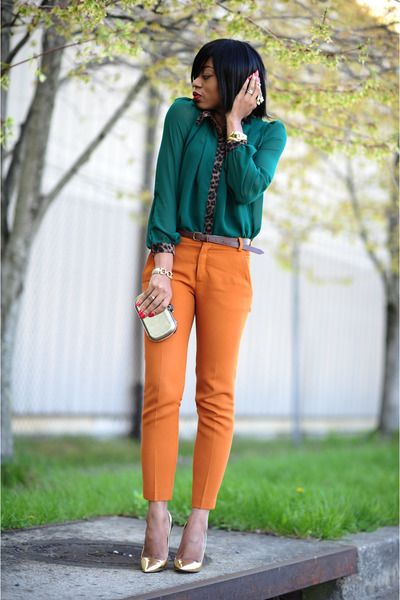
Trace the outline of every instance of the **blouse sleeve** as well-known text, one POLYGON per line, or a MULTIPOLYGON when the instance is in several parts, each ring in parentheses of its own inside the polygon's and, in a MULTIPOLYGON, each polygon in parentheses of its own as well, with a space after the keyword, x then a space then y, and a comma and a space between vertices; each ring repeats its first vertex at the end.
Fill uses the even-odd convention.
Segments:
POLYGON ((182 105, 176 99, 168 110, 164 120, 163 132, 156 167, 153 200, 148 219, 146 239, 146 246, 151 249, 152 254, 159 252, 169 252, 175 255, 175 246, 180 240, 180 235, 176 230, 177 202, 177 185, 187 124, 187 119, 182 105))
POLYGON ((285 147, 287 138, 285 125, 278 120, 268 124, 260 146, 258 150, 254 145, 247 143, 242 143, 231 147, 225 158, 225 164, 227 183, 236 201, 243 204, 249 204, 255 201, 268 187, 272 180, 281 155, 285 147))

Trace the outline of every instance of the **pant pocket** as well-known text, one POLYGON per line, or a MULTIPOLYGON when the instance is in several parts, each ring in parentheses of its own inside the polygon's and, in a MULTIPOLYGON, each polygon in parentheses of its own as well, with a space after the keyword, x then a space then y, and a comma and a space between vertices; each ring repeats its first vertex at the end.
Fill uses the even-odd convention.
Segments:
POLYGON ((250 287, 252 292, 253 292, 252 280, 251 269, 250 253, 248 251, 244 251, 240 254, 243 258, 244 266, 244 271, 246 279, 250 287))
POLYGON ((247 258, 243 256, 245 251, 234 251, 232 252, 210 252, 207 258, 206 272, 209 285, 210 300, 212 305, 212 298, 218 299, 222 298, 229 310, 250 310, 252 301, 253 292, 250 269, 250 264, 247 258))

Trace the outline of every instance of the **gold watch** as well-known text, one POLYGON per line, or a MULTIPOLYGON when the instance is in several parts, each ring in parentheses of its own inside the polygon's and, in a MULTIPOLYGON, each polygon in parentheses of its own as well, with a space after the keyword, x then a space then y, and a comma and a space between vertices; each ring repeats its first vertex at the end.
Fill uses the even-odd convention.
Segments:
POLYGON ((233 131, 228 135, 227 140, 228 141, 246 141, 247 143, 247 135, 240 131, 233 131))

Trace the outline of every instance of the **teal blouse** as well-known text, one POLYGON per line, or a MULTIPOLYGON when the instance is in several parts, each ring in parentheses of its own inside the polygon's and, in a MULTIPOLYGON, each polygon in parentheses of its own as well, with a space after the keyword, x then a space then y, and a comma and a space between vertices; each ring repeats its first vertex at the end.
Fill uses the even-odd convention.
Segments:
POLYGON ((242 122, 242 128, 247 137, 247 142, 226 142, 226 129, 221 130, 212 112, 199 109, 192 98, 180 97, 175 99, 165 115, 162 138, 156 165, 154 193, 147 226, 146 245, 153 253, 163 251, 175 253, 175 245, 179 244, 181 236, 177 230, 184 229, 233 237, 245 237, 253 239, 261 229, 264 192, 271 183, 279 160, 286 144, 286 127, 279 119, 271 122, 252 116, 242 122))

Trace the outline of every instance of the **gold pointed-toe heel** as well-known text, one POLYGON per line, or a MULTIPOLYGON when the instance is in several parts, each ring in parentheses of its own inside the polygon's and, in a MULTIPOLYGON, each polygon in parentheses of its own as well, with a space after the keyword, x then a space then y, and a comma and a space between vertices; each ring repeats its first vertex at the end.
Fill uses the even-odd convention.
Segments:
MULTIPOLYGON (((160 559, 152 557, 143 556, 144 545, 141 554, 141 568, 143 572, 157 572, 162 570, 166 567, 168 559, 168 553, 166 559, 160 559)), ((170 526, 169 533, 167 537, 168 551, 169 553, 169 540, 173 525, 172 517, 169 511, 168 512, 170 522, 170 526)))
MULTIPOLYGON (((201 569, 204 559, 205 552, 207 543, 207 531, 205 532, 204 541, 203 552, 202 557, 200 561, 187 560, 174 557, 174 566, 176 570, 186 572, 197 572, 201 569)), ((184 525, 184 530, 187 524, 187 520, 184 525)))

